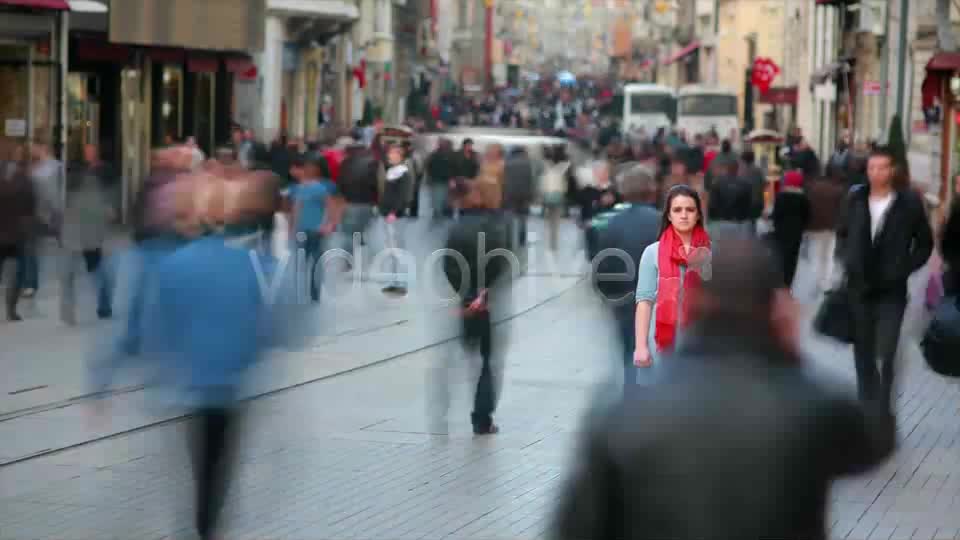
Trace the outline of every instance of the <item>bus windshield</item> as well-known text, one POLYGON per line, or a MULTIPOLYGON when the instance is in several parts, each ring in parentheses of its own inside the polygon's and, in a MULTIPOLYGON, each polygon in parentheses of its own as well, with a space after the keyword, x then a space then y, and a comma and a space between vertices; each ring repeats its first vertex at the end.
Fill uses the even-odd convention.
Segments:
POLYGON ((703 95, 690 95, 684 96, 679 99, 679 111, 681 115, 698 116, 734 116, 738 114, 737 103, 737 99, 735 96, 711 94, 705 94, 703 95))
POLYGON ((672 110, 674 106, 673 99, 669 94, 649 94, 635 93, 630 95, 630 110, 631 114, 663 113, 672 116, 672 110))

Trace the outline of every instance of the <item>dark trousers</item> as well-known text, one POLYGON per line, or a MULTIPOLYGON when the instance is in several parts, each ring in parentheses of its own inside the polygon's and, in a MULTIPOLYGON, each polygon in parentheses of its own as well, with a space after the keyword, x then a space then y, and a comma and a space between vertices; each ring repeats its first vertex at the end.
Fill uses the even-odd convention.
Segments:
POLYGON ((325 250, 325 238, 319 234, 313 233, 307 233, 303 246, 305 253, 305 260, 308 270, 308 284, 311 300, 314 302, 319 302, 322 279, 323 266, 321 260, 325 250))
POLYGON ((23 244, 4 244, 0 246, 0 280, 3 280, 3 271, 7 261, 14 261, 17 265, 18 271, 9 273, 10 280, 6 285, 5 305, 7 318, 14 319, 16 316, 16 307, 21 291, 21 284, 18 278, 19 268, 22 263, 23 244))
POLYGON ((207 408, 196 410, 190 424, 189 443, 195 483, 196 525, 197 533, 205 540, 211 538, 217 529, 234 467, 234 438, 236 427, 236 413, 222 408, 207 408))
POLYGON ((775 238, 777 248, 780 258, 786 287, 791 287, 795 276, 798 263, 802 237, 791 237, 788 238, 780 237, 775 238))
POLYGON ((865 297, 861 294, 851 293, 854 328, 854 352, 859 396, 863 401, 877 402, 888 409, 892 406, 892 393, 894 381, 895 360, 906 303, 905 295, 900 294, 888 295, 875 298, 865 297))
POLYGON ((623 352, 622 358, 623 364, 623 390, 625 396, 637 383, 637 369, 633 362, 633 354, 636 348, 635 311, 620 310, 615 313, 616 322, 620 336, 623 352))
POLYGON ((468 351, 478 350, 482 361, 482 365, 475 392, 474 405, 471 419, 475 430, 488 430, 493 424, 492 416, 496 406, 496 394, 494 376, 492 365, 492 321, 489 311, 483 311, 463 318, 464 331, 463 336, 465 347, 468 351))

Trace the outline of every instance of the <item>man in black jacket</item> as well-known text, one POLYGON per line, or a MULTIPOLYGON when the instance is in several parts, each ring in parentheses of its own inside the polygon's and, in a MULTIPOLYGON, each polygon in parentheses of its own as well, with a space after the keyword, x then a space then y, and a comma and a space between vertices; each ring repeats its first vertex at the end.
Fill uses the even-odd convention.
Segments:
POLYGON ((895 359, 907 298, 907 283, 909 276, 926 264, 932 252, 933 239, 923 200, 907 186, 908 181, 896 181, 904 178, 890 150, 880 148, 872 152, 868 162, 868 184, 851 190, 838 230, 838 251, 844 266, 853 314, 854 334, 854 350, 860 399, 877 401, 891 409, 895 359))
POLYGON ((636 383, 636 369, 633 363, 633 353, 635 349, 635 327, 637 271, 641 257, 646 247, 658 240, 661 215, 656 209, 657 187, 652 170, 643 165, 635 165, 621 176, 621 189, 626 203, 623 208, 608 220, 594 220, 596 231, 595 253, 590 253, 594 271, 593 276, 595 287, 612 311, 624 349, 623 363, 624 373, 624 392, 629 391, 636 383))
POLYGON ((663 382, 599 407, 589 421, 579 464, 560 500, 553 537, 561 539, 771 539, 814 540, 827 538, 827 507, 831 482, 841 475, 861 473, 881 463, 893 450, 895 438, 894 418, 820 386, 805 373, 797 352, 798 316, 769 253, 741 232, 713 238, 725 248, 714 253, 712 280, 706 281, 694 307, 701 316, 666 364, 663 382))

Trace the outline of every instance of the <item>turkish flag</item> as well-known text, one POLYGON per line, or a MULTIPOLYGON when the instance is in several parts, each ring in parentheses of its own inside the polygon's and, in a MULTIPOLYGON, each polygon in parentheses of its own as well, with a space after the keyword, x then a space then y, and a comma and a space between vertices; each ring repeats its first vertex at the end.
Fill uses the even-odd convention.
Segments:
POLYGON ((366 85, 366 61, 361 59, 360 65, 353 70, 353 76, 357 79, 359 88, 364 89, 366 85))
POLYGON ((759 57, 755 59, 752 68, 752 73, 751 84, 760 90, 761 94, 766 94, 769 90, 775 78, 780 72, 780 68, 771 59, 763 57, 759 57))

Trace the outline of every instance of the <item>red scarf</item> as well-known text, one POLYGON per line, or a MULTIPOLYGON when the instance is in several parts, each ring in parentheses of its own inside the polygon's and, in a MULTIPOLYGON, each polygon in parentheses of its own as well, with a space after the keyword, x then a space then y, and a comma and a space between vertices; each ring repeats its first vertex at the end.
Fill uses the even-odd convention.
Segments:
POLYGON ((672 226, 668 226, 660 236, 658 254, 658 285, 656 303, 655 340, 658 352, 673 349, 678 321, 683 328, 690 322, 692 299, 703 286, 699 266, 688 264, 688 257, 700 248, 709 250, 711 244, 709 236, 703 226, 699 224, 693 230, 691 241, 691 249, 689 253, 685 252, 682 240, 672 226), (686 271, 681 289, 681 267, 686 267, 686 271))

